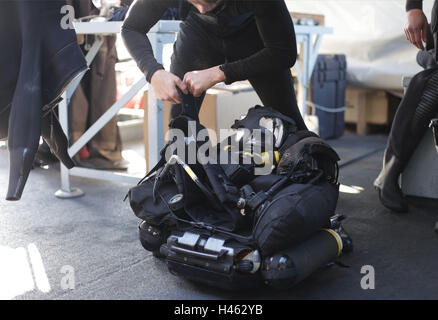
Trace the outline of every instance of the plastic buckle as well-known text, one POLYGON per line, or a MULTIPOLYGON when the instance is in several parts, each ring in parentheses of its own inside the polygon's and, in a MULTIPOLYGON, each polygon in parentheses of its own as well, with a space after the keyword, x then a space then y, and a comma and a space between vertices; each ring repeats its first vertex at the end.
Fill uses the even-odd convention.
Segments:
POLYGON ((266 201, 269 197, 267 193, 263 191, 261 191, 256 194, 250 199, 247 202, 248 207, 253 211, 255 211, 260 205, 266 201))

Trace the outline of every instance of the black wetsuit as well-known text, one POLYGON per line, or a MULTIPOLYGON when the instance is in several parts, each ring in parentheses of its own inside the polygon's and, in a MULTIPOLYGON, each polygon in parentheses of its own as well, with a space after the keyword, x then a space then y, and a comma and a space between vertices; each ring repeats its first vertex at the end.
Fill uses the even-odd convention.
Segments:
MULTIPOLYGON (((438 69, 436 65, 436 56, 431 49, 435 46, 437 35, 437 2, 436 0, 432 14, 432 21, 431 30, 433 35, 433 39, 428 35, 427 50, 419 52, 417 59, 426 70, 419 73, 412 78, 403 99, 397 109, 388 139, 387 147, 384 156, 382 169, 374 184, 379 191, 381 203, 393 211, 402 212, 408 211, 408 204, 399 185, 399 180, 400 174, 404 171, 416 149, 428 128, 431 119, 437 116, 438 110, 438 69)), ((422 9, 422 0, 407 0, 406 5, 406 11, 414 9, 422 9)))
POLYGON ((407 0, 406 3, 406 10, 408 11, 412 9, 422 9, 423 0, 407 0))
MULTIPOLYGON (((152 26, 156 24, 168 7, 179 7, 183 22, 176 42, 171 62, 171 72, 182 79, 188 71, 201 70, 220 65, 225 74, 227 84, 242 80, 249 80, 264 105, 272 107, 293 118, 302 130, 305 126, 297 105, 290 68, 295 64, 297 52, 294 26, 284 0, 254 1, 225 0, 209 13, 202 15, 191 4, 184 0, 137 0, 132 6, 122 28, 122 35, 128 49, 149 82, 154 72, 164 68, 154 58, 151 45, 146 35, 152 26)), ((171 118, 179 114, 180 105, 172 105, 171 118)), ((200 105, 205 93, 200 98, 200 105)))

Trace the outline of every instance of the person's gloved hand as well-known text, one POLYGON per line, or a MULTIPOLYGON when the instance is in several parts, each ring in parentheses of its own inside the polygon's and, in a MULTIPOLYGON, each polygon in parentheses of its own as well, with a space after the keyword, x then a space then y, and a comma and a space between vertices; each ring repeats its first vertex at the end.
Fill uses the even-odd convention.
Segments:
POLYGON ((427 42, 427 36, 428 22, 426 17, 423 11, 419 9, 412 9, 407 12, 407 23, 405 29, 406 38, 419 49, 424 51, 424 46, 423 42, 427 42))

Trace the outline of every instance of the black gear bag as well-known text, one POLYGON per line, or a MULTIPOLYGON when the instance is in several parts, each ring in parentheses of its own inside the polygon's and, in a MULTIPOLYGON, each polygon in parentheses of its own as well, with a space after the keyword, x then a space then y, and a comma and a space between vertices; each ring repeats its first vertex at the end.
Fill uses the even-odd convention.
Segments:
POLYGON ((133 212, 143 221, 140 226, 140 239, 145 248, 165 258, 171 272, 189 279, 220 287, 239 289, 270 283, 275 287, 279 287, 277 279, 294 277, 283 283, 294 284, 325 264, 336 259, 342 253, 345 241, 351 242, 339 223, 340 219, 335 213, 338 196, 338 156, 334 150, 314 133, 307 131, 298 131, 294 121, 271 108, 259 106, 250 109, 246 117, 233 125, 234 134, 214 146, 209 145, 209 138, 201 142, 196 139, 203 128, 193 110, 200 110, 193 104, 197 101, 190 95, 181 95, 183 110, 179 116, 170 122, 169 128, 180 130, 183 134, 185 155, 178 155, 177 149, 173 148, 177 142, 177 134, 161 151, 161 160, 138 185, 130 189, 127 195, 133 212), (232 163, 202 163, 198 160, 191 164, 187 152, 208 150, 207 155, 216 154, 216 159, 236 160, 232 163), (285 258, 283 253, 296 252, 298 256, 285 258), (282 267, 276 272, 268 271, 273 265, 282 267), (308 254, 311 260, 300 257, 303 253, 308 254), (294 263, 294 274, 290 269, 294 263), (320 244, 322 249, 315 249, 320 244))

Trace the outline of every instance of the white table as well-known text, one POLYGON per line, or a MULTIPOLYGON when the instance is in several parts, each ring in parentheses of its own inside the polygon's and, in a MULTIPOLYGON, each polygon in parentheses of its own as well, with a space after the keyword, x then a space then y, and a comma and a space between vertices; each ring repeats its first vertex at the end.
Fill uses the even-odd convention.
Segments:
MULTIPOLYGON (((72 188, 70 182, 70 176, 77 176, 132 184, 136 184, 140 178, 121 173, 77 167, 69 170, 61 164, 61 187, 54 195, 60 198, 72 198, 84 195, 83 191, 77 188, 72 188)), ((68 150, 69 155, 73 157, 117 114, 119 110, 147 85, 145 77, 142 77, 91 126, 68 150)), ((123 22, 75 22, 74 27, 77 34, 94 34, 96 38, 91 48, 86 55, 87 65, 91 64, 103 42, 102 36, 109 35, 113 35, 119 33, 123 22)), ((149 129, 149 137, 151 137, 149 142, 151 158, 156 159, 158 158, 159 151, 164 142, 162 136, 158 135, 157 132, 163 132, 163 112, 164 102, 155 99, 151 89, 151 94, 148 95, 149 129)), ((163 44, 172 43, 176 40, 176 35, 179 29, 180 21, 160 21, 151 29, 148 35, 158 62, 162 64, 163 48, 163 44)), ((75 82, 71 84, 63 96, 63 100, 59 106, 59 119, 62 127, 68 137, 68 105, 75 90, 83 77, 79 77, 75 82)))
MULTIPOLYGON (((300 62, 295 65, 304 96, 299 104, 304 115, 306 111, 307 89, 309 85, 323 35, 333 32, 331 28, 312 26, 299 26, 295 26, 298 46, 300 47, 300 62)), ((84 195, 83 191, 77 188, 72 188, 70 182, 70 176, 77 176, 132 184, 136 184, 140 178, 121 173, 76 167, 69 170, 61 164, 61 188, 54 194, 60 198, 72 198, 84 195)), ((159 152, 164 144, 163 124, 164 112, 164 102, 157 100, 154 95, 153 90, 149 90, 148 99, 148 118, 149 156, 147 160, 151 169, 159 159, 159 152)), ((74 156, 116 115, 119 110, 141 90, 148 85, 144 77, 142 77, 91 126, 68 150, 70 156, 74 156)), ((97 36, 86 57, 87 65, 91 64, 103 42, 102 36, 118 34, 121 30, 122 22, 75 22, 74 26, 76 33, 84 35, 91 34, 97 36)), ((156 58, 159 63, 163 63, 163 46, 174 42, 179 29, 180 21, 163 21, 158 22, 150 31, 148 35, 156 58)), ((63 100, 59 106, 59 116, 62 128, 68 137, 68 105, 72 95, 83 77, 79 77, 75 82, 71 84, 63 96, 63 100)))

